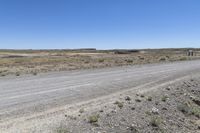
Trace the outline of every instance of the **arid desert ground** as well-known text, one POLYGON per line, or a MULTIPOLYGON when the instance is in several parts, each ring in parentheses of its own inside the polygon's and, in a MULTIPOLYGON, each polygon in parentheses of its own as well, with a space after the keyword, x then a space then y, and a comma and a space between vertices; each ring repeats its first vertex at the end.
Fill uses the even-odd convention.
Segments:
POLYGON ((200 49, 154 49, 132 50, 110 50, 80 49, 78 50, 1 50, 0 53, 0 117, 0 132, 5 133, 148 133, 196 133, 200 132, 200 49), (193 51, 193 56, 188 56, 188 50, 193 51))
POLYGON ((92 48, 90 49, 86 49, 64 50, 0 50, 0 68, 1 66, 0 75, 2 76, 13 75, 13 74, 18 76, 24 74, 31 74, 35 75, 42 72, 42 73, 52 71, 61 71, 72 70, 83 69, 98 68, 118 66, 153 63, 162 62, 184 61, 185 60, 197 59, 200 58, 200 49, 192 49, 194 56, 187 56, 189 49, 153 49, 131 50, 97 50, 92 48))

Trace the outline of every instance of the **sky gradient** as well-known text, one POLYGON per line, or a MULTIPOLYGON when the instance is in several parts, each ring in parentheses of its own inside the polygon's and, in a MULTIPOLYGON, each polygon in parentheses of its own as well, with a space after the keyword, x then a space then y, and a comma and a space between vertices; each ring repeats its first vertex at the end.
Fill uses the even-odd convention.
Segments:
POLYGON ((76 48, 94 48, 101 49, 130 48, 134 49, 143 48, 160 48, 193 47, 200 47, 200 0, 0 0, 0 49, 53 49, 76 48))

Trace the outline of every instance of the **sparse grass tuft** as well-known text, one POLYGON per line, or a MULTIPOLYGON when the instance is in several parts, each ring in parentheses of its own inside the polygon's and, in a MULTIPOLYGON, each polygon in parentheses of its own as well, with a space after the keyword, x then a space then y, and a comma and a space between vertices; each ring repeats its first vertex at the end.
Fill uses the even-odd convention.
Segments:
POLYGON ((90 63, 90 61, 84 61, 85 65, 86 64, 90 63))
POLYGON ((99 59, 98 61, 99 63, 103 63, 105 60, 106 59, 99 59))
POLYGON ((79 110, 79 113, 83 113, 84 111, 84 109, 83 108, 79 110))
POLYGON ((90 123, 94 124, 98 122, 99 116, 100 118, 99 114, 95 114, 97 115, 93 115, 89 117, 89 123, 90 123))
POLYGON ((141 102, 141 99, 135 99, 136 102, 141 102))
POLYGON ((166 58, 164 57, 162 57, 158 60, 161 61, 166 61, 166 58))
POLYGON ((159 102, 157 101, 155 101, 155 105, 159 105, 159 102))
POLYGON ((164 102, 166 102, 168 98, 168 96, 162 96, 161 100, 164 102))
POLYGON ((68 129, 66 127, 62 126, 58 127, 55 131, 55 133, 69 133, 68 129))
POLYGON ((200 118, 200 108, 196 107, 193 107, 191 110, 191 114, 199 118, 200 118))
POLYGON ((0 76, 3 77, 5 77, 7 75, 3 73, 2 72, 0 76))
POLYGON ((186 104, 181 103, 181 105, 180 103, 177 107, 178 110, 185 114, 189 114, 190 110, 190 107, 186 104))
POLYGON ((120 109, 123 108, 123 103, 118 101, 117 100, 114 104, 118 105, 118 106, 120 109))
POLYGON ((128 63, 133 63, 133 60, 129 59, 124 60, 128 63))
POLYGON ((37 72, 33 72, 33 75, 36 76, 37 74, 37 72))
POLYGON ((152 101, 152 97, 150 96, 148 96, 147 99, 148 101, 152 101))
POLYGON ((180 61, 184 61, 187 60, 187 57, 182 57, 181 56, 180 61))
POLYGON ((16 76, 20 76, 20 73, 18 72, 16 72, 16 76))
POLYGON ((125 99, 127 101, 131 101, 131 100, 130 96, 126 96, 125 99))
POLYGON ((145 97, 144 94, 141 94, 140 97, 143 98, 145 97))
POLYGON ((182 112, 183 114, 188 115, 193 115, 199 118, 200 118, 200 108, 193 105, 188 104, 188 102, 184 103, 185 104, 182 103, 177 106, 178 110, 182 112))
POLYGON ((144 113, 150 116, 153 114, 149 111, 147 111, 144 113))
POLYGON ((154 116, 151 118, 150 125, 154 127, 159 127, 162 122, 162 119, 158 116, 154 116))

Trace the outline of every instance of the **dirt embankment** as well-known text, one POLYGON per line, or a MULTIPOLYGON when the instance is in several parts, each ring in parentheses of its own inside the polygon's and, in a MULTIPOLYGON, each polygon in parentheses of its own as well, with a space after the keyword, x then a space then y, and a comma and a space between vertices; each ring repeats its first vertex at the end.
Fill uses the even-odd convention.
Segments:
POLYGON ((200 78, 193 78, 188 80, 182 81, 179 83, 174 84, 151 91, 152 92, 140 93, 130 92, 125 94, 121 94, 117 100, 116 99, 110 103, 102 105, 98 105, 98 107, 92 110, 89 108, 80 108, 79 112, 74 115, 67 115, 71 113, 67 109, 64 118, 60 125, 54 128, 52 132, 56 132, 59 133, 63 132, 78 133, 139 133, 148 133, 146 132, 155 133, 153 132, 160 133, 196 133, 200 132, 200 78))
POLYGON ((37 114, 37 113, 27 117, 22 117, 3 122, 1 126, 1 131, 5 132, 14 133, 18 132, 23 133, 88 133, 148 133, 199 133, 200 129, 200 76, 196 74, 191 76, 182 77, 175 80, 142 86, 138 86, 137 88, 119 91, 119 92, 80 103, 60 107, 37 114))

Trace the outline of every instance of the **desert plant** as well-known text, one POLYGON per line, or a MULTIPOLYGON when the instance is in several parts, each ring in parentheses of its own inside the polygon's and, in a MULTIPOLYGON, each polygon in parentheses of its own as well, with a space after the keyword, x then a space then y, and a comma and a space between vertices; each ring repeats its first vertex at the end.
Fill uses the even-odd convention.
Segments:
POLYGON ((141 102, 141 99, 135 99, 136 102, 141 102))
POLYGON ((187 103, 182 103, 177 106, 178 110, 187 115, 193 115, 199 118, 200 118, 200 108, 189 104, 186 102, 187 103))
POLYGON ((131 127, 130 125, 128 129, 130 129, 131 133, 138 133, 140 131, 138 131, 136 126, 132 124, 131 127))
POLYGON ((93 115, 89 117, 89 123, 93 123, 91 124, 97 123, 100 116, 98 115, 100 114, 95 114, 97 115, 93 115))
POLYGON ((187 60, 187 57, 182 57, 181 56, 180 61, 184 61, 187 60))
POLYGON ((150 96, 148 96, 147 99, 148 101, 152 101, 152 97, 150 96))
POLYGON ((159 105, 159 102, 157 101, 155 101, 155 105, 159 105))
POLYGON ((145 97, 144 94, 141 94, 140 97, 144 98, 145 97))
POLYGON ((33 75, 36 76, 37 74, 37 72, 33 72, 33 75))
POLYGON ((129 59, 124 60, 128 63, 133 63, 133 60, 129 59))
POLYGON ((168 98, 168 96, 162 96, 161 100, 164 102, 166 102, 168 98))
POLYGON ((158 60, 161 61, 166 61, 166 58, 164 57, 162 57, 158 60))
POLYGON ((118 101, 117 100, 114 104, 118 105, 118 106, 120 109, 123 108, 123 103, 118 101))
POLYGON ((3 73, 0 75, 1 77, 5 77, 7 75, 3 73))
POLYGON ((190 112, 190 107, 186 104, 181 103, 181 105, 180 103, 177 107, 178 110, 185 114, 189 114, 190 112))
POLYGON ((152 118, 151 116, 150 125, 154 127, 159 127, 162 122, 162 119, 158 116, 153 116, 152 118))
POLYGON ((56 133, 69 133, 68 129, 67 128, 67 127, 61 125, 61 126, 56 129, 55 132, 56 133))
POLYGON ((79 110, 79 113, 83 113, 84 111, 84 109, 83 108, 79 110))
POLYGON ((145 114, 149 115, 153 115, 152 114, 150 111, 146 111, 145 114))
POLYGON ((91 63, 88 61, 84 61, 85 64, 91 63))
POLYGON ((103 63, 105 60, 106 59, 99 59, 98 61, 99 63, 103 63))
POLYGON ((131 101, 131 100, 130 96, 126 96, 125 99, 127 101, 131 101))
POLYGON ((200 118, 200 108, 194 107, 191 109, 191 114, 199 118, 200 118))
POLYGON ((18 72, 17 71, 16 76, 20 76, 20 73, 18 72))

